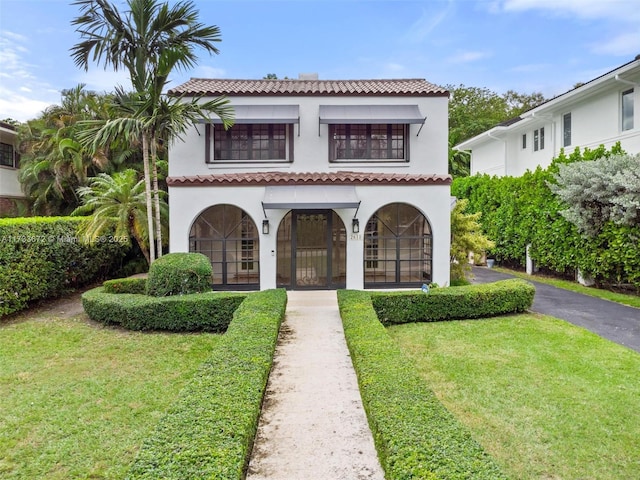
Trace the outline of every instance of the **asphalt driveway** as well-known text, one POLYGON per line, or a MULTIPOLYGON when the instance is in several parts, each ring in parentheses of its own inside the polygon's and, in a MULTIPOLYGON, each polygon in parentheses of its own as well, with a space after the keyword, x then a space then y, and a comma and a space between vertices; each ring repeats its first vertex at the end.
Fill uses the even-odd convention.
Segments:
MULTIPOLYGON (((609 301, 561 289, 556 287, 530 280, 536 286, 536 293, 532 307, 532 311, 559 318, 587 329, 603 337, 632 349, 640 353, 640 309, 626 306, 609 301)), ((485 267, 473 267, 474 283, 486 283, 514 277, 485 267)))

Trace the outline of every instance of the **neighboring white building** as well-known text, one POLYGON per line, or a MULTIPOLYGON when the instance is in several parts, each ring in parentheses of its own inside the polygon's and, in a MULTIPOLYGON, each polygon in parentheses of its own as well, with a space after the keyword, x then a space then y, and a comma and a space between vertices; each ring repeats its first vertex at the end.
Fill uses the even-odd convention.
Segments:
POLYGON ((0 216, 15 214, 16 208, 16 201, 24 198, 18 178, 18 170, 20 157, 17 146, 17 133, 15 127, 10 124, 4 122, 0 122, 0 216))
POLYGON ((603 145, 608 148, 618 142, 627 153, 633 154, 640 153, 640 108, 635 107, 640 101, 640 55, 632 61, 603 75, 529 110, 518 117, 495 127, 455 146, 457 150, 471 150, 471 174, 479 174, 519 176, 528 170, 534 170, 539 166, 546 168, 564 147, 566 153, 571 153, 576 147, 593 149, 603 145))
POLYGON ((318 80, 314 74, 295 80, 251 80, 193 79, 171 90, 169 95, 207 98, 227 96, 235 109, 235 125, 225 132, 219 121, 194 126, 169 148, 170 251, 175 252, 199 251, 212 259, 215 289, 267 289, 272 288, 309 289, 415 287, 427 282, 449 283, 450 209, 450 177, 447 172, 448 91, 420 79, 394 80, 318 80))

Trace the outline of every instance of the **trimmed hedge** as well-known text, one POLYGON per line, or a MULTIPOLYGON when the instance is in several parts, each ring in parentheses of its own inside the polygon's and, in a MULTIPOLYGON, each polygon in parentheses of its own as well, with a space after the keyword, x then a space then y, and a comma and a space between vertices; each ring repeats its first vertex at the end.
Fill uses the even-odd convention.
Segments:
POLYGON ((281 321, 284 317, 287 297, 284 289, 250 293, 235 313, 233 320, 219 345, 182 391, 174 405, 143 444, 127 478, 131 480, 142 479, 182 480, 186 479, 243 480, 257 428, 261 405, 271 367, 281 321))
POLYGON ((200 253, 171 253, 163 256, 154 261, 150 266, 147 284, 147 295, 158 297, 206 292, 211 290, 212 280, 212 267, 208 258, 200 253))
POLYGON ((531 283, 521 279, 509 279, 491 283, 433 289, 427 294, 420 291, 416 292, 371 292, 371 301, 379 319, 384 325, 417 322, 490 317, 504 314, 524 312, 531 307, 535 294, 535 287, 531 283))
POLYGON ((372 306, 370 293, 366 292, 341 290, 337 293, 346 339, 357 375, 361 394, 380 460, 388 480, 431 479, 457 479, 498 480, 507 478, 494 461, 471 436, 468 432, 438 400, 380 323, 372 306))
POLYGON ((91 245, 81 242, 78 233, 78 228, 85 219, 77 217, 31 217, 23 218, 0 219, 0 317, 26 308, 31 302, 59 296, 78 288, 108 277, 121 267, 122 260, 130 248, 118 242, 118 238, 108 235, 101 236, 96 243, 91 245))
POLYGON ((108 293, 105 287, 98 287, 83 293, 82 300, 84 310, 92 320, 108 324, 116 324, 131 330, 205 331, 224 332, 232 319, 234 312, 245 298, 247 294, 212 292, 164 297, 154 297, 142 294, 108 293))
POLYGON ((134 294, 145 294, 147 282, 146 278, 139 278, 126 278, 114 279, 103 282, 104 292, 114 294, 123 294, 127 293, 134 294))

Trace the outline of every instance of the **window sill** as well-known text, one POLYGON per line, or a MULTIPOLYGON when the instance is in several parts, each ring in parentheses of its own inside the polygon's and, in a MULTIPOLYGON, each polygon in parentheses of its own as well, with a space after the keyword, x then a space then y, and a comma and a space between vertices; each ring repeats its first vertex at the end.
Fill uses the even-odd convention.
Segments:
POLYGON ((283 168, 289 168, 294 163, 289 161, 273 161, 251 162, 247 162, 229 161, 231 162, 226 162, 204 163, 209 170, 226 169, 246 169, 283 168))
POLYGON ((363 161, 359 161, 355 162, 329 162, 329 168, 345 169, 345 167, 352 168, 408 168, 411 166, 410 162, 403 161, 391 162, 363 161))

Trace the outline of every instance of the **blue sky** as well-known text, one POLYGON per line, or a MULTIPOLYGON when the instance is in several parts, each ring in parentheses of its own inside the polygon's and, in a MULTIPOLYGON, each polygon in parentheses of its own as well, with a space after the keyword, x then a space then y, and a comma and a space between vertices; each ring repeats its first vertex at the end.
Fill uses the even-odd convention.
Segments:
MULTIPOLYGON (((213 57, 202 54, 197 69, 174 74, 173 86, 194 77, 261 78, 269 73, 296 79, 299 73, 317 72, 322 79, 389 78, 424 78, 435 84, 486 87, 500 93, 511 89, 524 93, 539 91, 548 97, 562 93, 578 82, 585 82, 633 59, 640 51, 640 6, 637 0, 410 0, 194 0, 203 23, 217 25, 222 31, 221 54, 213 57)), ((111 91, 116 84, 127 86, 126 74, 110 72, 94 64, 87 73, 75 67, 68 50, 81 39, 70 23, 79 11, 69 0, 0 0, 0 120, 8 117, 22 121, 36 117, 46 106, 60 102, 60 91, 84 82, 93 91, 111 91)), ((125 10, 123 0, 111 0, 125 10)))

